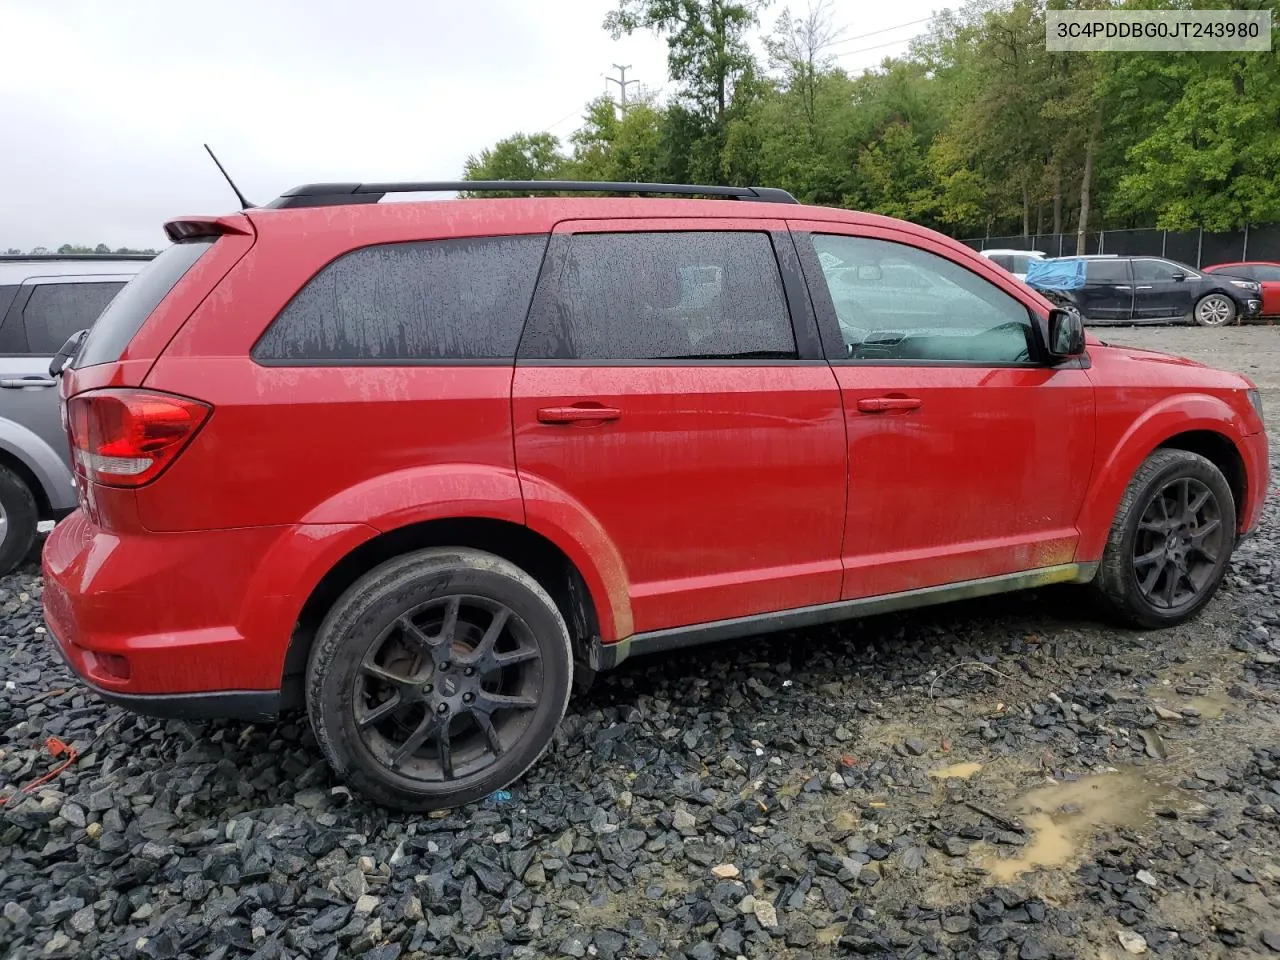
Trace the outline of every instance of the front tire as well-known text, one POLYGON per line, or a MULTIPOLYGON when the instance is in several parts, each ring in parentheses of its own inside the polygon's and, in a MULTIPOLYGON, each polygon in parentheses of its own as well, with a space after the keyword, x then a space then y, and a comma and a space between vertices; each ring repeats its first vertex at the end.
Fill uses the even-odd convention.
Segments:
POLYGON ((1224 326, 1230 323, 1235 319, 1237 312, 1236 304, 1230 297, 1219 293, 1211 293, 1201 298, 1196 304, 1194 310, 1194 316, 1197 323, 1202 326, 1217 327, 1224 326))
POLYGON ((23 480, 8 468, 0 467, 0 576, 9 574, 21 564, 29 554, 36 537, 39 517, 33 493, 23 480))
POLYGON ((1214 596, 1221 582, 1235 544, 1236 508, 1231 489, 1221 471, 1206 458, 1184 450, 1160 449, 1147 458, 1131 480, 1117 512, 1094 587, 1106 607, 1125 625, 1144 629, 1170 627, 1189 620, 1214 596))
POLYGON ((308 711, 319 745, 341 780, 379 804, 410 811, 445 809, 478 800, 519 778, 549 746, 569 700, 573 670, 569 633, 554 602, 533 578, 506 560, 475 549, 444 548, 419 551, 388 561, 358 580, 334 605, 321 626, 310 657, 307 682, 308 711))

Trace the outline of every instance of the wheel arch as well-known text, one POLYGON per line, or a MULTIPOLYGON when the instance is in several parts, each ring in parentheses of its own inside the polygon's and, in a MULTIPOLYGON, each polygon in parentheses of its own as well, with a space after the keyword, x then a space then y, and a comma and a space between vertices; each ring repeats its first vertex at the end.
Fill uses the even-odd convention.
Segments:
POLYGON ((1176 396, 1153 406, 1134 422, 1115 445, 1095 474, 1081 511, 1079 527, 1081 536, 1076 558, 1079 563, 1100 560, 1124 492, 1140 465, 1156 450, 1166 448, 1187 450, 1205 457, 1222 471, 1236 500, 1238 522, 1242 522, 1248 494, 1248 476, 1240 446, 1245 427, 1239 416, 1222 399, 1204 394, 1176 396))
POLYGON ((281 688, 281 707, 289 710, 303 706, 306 666, 320 623, 337 598, 365 573, 387 560, 416 550, 433 547, 467 547, 482 550, 506 559, 530 575, 551 595, 568 627, 578 670, 585 670, 592 642, 601 635, 600 613, 586 577, 569 555, 548 537, 522 524, 486 517, 449 517, 422 521, 387 530, 355 546, 324 574, 303 603, 285 655, 281 688))

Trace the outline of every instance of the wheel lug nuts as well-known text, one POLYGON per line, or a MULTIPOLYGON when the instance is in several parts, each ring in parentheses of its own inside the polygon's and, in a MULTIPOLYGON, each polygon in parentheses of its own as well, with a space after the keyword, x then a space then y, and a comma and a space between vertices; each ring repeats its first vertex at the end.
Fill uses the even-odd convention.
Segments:
POLYGON ((439 670, 446 671, 450 669, 450 664, 447 660, 439 664, 439 670))
POLYGON ((473 668, 467 667, 464 671, 464 676, 472 676, 474 672, 473 668))
POLYGON ((463 701, 467 703, 472 703, 475 699, 475 695, 469 692, 463 695, 463 701))
POLYGON ((438 706, 437 711, 440 714, 444 714, 449 711, 449 707, 447 703, 443 703, 438 706))
POLYGON ((433 688, 432 684, 428 683, 424 685, 423 690, 424 693, 429 694, 433 692, 433 688))

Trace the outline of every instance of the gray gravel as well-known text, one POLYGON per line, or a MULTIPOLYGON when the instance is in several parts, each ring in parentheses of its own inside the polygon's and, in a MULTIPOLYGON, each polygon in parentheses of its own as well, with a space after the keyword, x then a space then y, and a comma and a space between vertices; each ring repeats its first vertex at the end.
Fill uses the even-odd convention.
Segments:
POLYGON ((303 718, 262 726, 168 722, 138 718, 88 697, 49 651, 39 612, 40 581, 34 565, 0 581, 0 795, 50 768, 43 741, 52 734, 76 745, 82 756, 65 774, 0 813, 0 956, 125 958, 570 957, 806 958, 830 956, 1004 958, 1280 956, 1280 562, 1280 518, 1273 498, 1261 532, 1239 549, 1223 593, 1195 623, 1156 635, 1116 631, 1093 619, 1074 590, 1050 590, 786 634, 629 663, 573 702, 555 747, 511 795, 441 816, 410 818, 368 805, 331 780, 303 718))

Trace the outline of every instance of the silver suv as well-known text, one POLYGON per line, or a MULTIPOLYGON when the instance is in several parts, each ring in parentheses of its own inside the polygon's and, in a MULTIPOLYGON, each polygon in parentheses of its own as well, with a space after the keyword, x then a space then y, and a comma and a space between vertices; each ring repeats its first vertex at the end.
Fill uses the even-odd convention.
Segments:
POLYGON ((39 521, 56 520, 76 507, 76 499, 65 432, 62 427, 56 383, 49 370, 52 359, 74 333, 89 328, 118 291, 150 260, 150 256, 49 255, 45 256, 0 256, 0 576, 9 572, 24 560, 32 547, 39 521))

